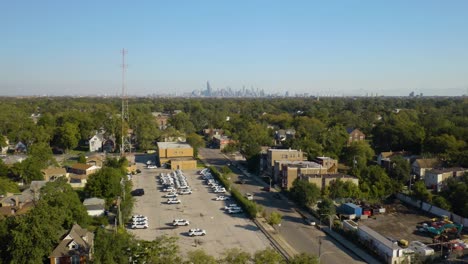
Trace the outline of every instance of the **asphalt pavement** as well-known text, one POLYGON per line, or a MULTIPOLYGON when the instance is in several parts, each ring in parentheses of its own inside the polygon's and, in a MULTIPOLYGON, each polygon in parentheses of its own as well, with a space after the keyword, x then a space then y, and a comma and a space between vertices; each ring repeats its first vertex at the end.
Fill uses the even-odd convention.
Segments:
POLYGON ((298 252, 303 252, 319 256, 320 262, 330 264, 334 263, 338 264, 345 263, 367 263, 353 253, 331 238, 327 237, 325 233, 313 226, 306 225, 301 215, 294 210, 295 205, 283 196, 273 192, 268 192, 264 191, 265 184, 260 181, 257 177, 252 175, 248 177, 248 173, 244 174, 240 169, 233 165, 231 161, 217 149, 200 148, 199 151, 199 158, 208 165, 217 166, 229 165, 235 175, 230 179, 234 184, 240 176, 247 180, 245 184, 235 184, 236 188, 243 193, 252 193, 254 196, 254 201, 258 204, 264 207, 267 212, 278 211, 283 215, 281 226, 276 226, 275 229, 287 244, 298 252))

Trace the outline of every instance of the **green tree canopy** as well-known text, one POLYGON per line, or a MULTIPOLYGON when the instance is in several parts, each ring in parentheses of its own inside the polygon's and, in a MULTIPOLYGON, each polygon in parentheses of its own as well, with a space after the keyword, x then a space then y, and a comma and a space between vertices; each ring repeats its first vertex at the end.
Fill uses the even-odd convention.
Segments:
POLYGON ((340 198, 359 198, 360 196, 360 191, 358 185, 357 185, 350 181, 342 181, 341 179, 337 179, 330 182, 329 186, 327 187, 328 189, 328 196, 333 199, 340 198))
POLYGON ((267 249, 255 252, 254 256, 253 257, 253 263, 256 264, 282 264, 286 263, 283 257, 276 251, 270 248, 267 248, 267 249))
POLYGON ((301 180, 298 177, 295 181, 294 179, 293 185, 290 191, 292 197, 302 206, 310 206, 314 204, 318 199, 320 196, 320 189, 314 184, 307 181, 301 180))
POLYGON ((220 263, 231 264, 242 264, 249 263, 251 259, 251 255, 248 253, 238 248, 231 248, 233 249, 228 249, 223 253, 223 257, 224 258, 220 259, 220 263))
POLYGON ((282 219, 282 215, 278 212, 275 211, 271 213, 268 218, 268 223, 271 225, 279 225, 281 223, 282 219))
POLYGON ((334 204, 332 200, 328 198, 324 198, 321 202, 318 203, 318 208, 317 212, 322 220, 325 219, 329 221, 333 221, 334 217, 336 213, 336 209, 334 204))
POLYGON ((0 177, 0 194, 4 195, 5 194, 8 192, 11 193, 19 193, 20 191, 17 183, 5 177, 0 177))
POLYGON ((187 254, 187 256, 188 260, 184 263, 189 264, 216 264, 218 263, 214 257, 210 255, 207 254, 204 250, 198 249, 199 250, 189 251, 187 254))
POLYGON ((317 257, 310 255, 306 253, 301 253, 296 255, 291 259, 289 261, 290 264, 319 264, 317 257))

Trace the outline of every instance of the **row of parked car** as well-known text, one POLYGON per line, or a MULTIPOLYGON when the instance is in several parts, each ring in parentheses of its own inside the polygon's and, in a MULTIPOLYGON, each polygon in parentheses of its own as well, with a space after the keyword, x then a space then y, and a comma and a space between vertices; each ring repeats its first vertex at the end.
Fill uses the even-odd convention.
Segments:
MULTIPOLYGON (((205 181, 207 185, 211 187, 214 193, 225 193, 226 191, 224 187, 217 181, 214 178, 211 173, 209 169, 205 168, 198 173, 201 174, 201 178, 205 181)), ((241 207, 234 203, 226 205, 225 209, 227 213, 232 214, 242 213, 243 212, 241 207)), ((230 196, 220 195, 216 197, 215 196, 214 200, 219 201, 225 201, 230 200, 230 196)))
POLYGON ((180 195, 185 195, 192 194, 192 190, 188 184, 185 176, 181 170, 177 170, 170 173, 161 173, 159 176, 159 180, 162 185, 162 191, 168 193, 163 196, 169 199, 165 202, 168 204, 179 204, 182 202, 177 198, 179 194, 180 195))
POLYGON ((149 226, 148 219, 146 216, 142 215, 133 215, 131 219, 131 223, 130 225, 132 229, 147 229, 149 226))

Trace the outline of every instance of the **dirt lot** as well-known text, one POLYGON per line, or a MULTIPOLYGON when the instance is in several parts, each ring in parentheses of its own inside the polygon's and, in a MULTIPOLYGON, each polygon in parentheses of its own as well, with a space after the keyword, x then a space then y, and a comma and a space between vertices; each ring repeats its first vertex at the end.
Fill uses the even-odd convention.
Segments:
POLYGON ((376 219, 370 218, 366 220, 360 220, 359 224, 365 225, 373 229, 379 233, 389 238, 395 239, 397 240, 404 239, 408 241, 420 241, 424 243, 432 243, 432 237, 421 232, 418 232, 416 226, 423 221, 428 221, 434 217, 419 210, 403 203, 396 199, 393 204, 387 207, 387 213, 376 216, 376 219))
POLYGON ((151 240, 158 236, 165 234, 178 237, 180 249, 183 253, 200 248, 204 249, 208 254, 218 257, 228 248, 240 248, 250 253, 270 247, 270 243, 254 223, 243 214, 235 215, 229 215, 222 209, 226 202, 213 200, 218 195, 211 192, 208 186, 203 183, 196 171, 183 171, 193 191, 192 195, 182 195, 178 197, 182 204, 165 204, 167 198, 162 197, 165 193, 161 191, 161 185, 157 183, 156 176, 163 172, 169 172, 169 170, 157 169, 145 169, 142 164, 138 164, 143 173, 133 176, 134 188, 144 188, 146 194, 136 198, 134 213, 145 215, 149 218, 149 229, 129 230, 140 239, 151 240), (202 237, 188 237, 189 228, 201 228, 206 230, 207 235, 202 237), (174 218, 182 218, 190 221, 190 226, 174 227, 170 224, 174 218))

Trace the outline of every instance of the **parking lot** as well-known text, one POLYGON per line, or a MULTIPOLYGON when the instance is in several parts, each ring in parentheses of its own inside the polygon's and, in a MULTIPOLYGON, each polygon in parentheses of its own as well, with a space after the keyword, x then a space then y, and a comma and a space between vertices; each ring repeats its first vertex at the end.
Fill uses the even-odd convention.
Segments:
POLYGON ((134 189, 143 188, 146 194, 135 197, 134 214, 140 214, 148 217, 149 229, 142 229, 130 230, 138 239, 151 240, 158 236, 164 235, 175 236, 179 238, 179 245, 182 253, 201 248, 210 255, 218 257, 228 248, 240 248, 250 253, 270 247, 270 242, 252 221, 243 214, 228 215, 224 209, 226 202, 213 200, 218 194, 212 193, 211 188, 206 185, 196 171, 183 171, 191 188, 194 193, 187 195, 178 195, 182 204, 166 204, 168 198, 162 197, 167 193, 162 191, 162 187, 157 176, 162 172, 167 173, 172 171, 164 169, 147 169, 140 165, 142 172, 133 177, 134 189), (206 236, 189 237, 188 230, 192 228, 200 228, 206 230, 206 236), (190 220, 190 226, 172 227, 172 220, 179 218, 190 220))
POLYGON ((429 234, 417 231, 416 226, 423 221, 427 221, 434 217, 421 211, 416 208, 413 208, 397 200, 395 200, 393 204, 387 208, 387 213, 381 215, 377 215, 375 219, 370 218, 366 220, 361 220, 360 224, 368 226, 386 237, 397 240, 404 239, 408 241, 420 241, 424 243, 432 243, 432 239, 429 234))

